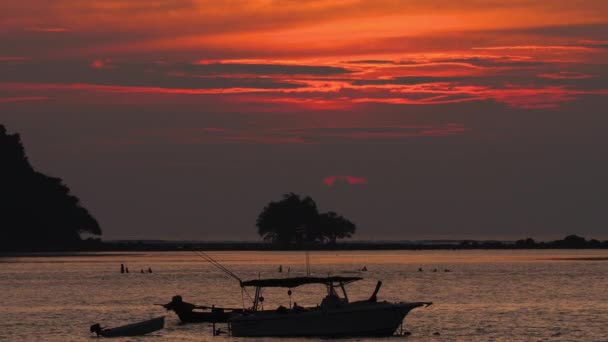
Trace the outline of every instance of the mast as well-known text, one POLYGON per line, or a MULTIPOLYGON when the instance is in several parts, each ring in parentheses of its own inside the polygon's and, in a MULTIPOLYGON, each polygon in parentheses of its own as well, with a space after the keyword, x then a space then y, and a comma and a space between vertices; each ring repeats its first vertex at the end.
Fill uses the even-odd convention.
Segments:
POLYGON ((255 291, 253 307, 253 311, 257 311, 258 306, 260 299, 260 289, 262 289, 258 286, 256 286, 255 291))

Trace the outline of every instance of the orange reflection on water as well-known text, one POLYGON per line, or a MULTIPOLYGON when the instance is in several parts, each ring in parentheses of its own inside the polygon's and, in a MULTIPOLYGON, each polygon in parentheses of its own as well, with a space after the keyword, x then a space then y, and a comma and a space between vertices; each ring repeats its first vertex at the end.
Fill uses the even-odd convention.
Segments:
MULTIPOLYGON (((601 250, 437 250, 415 251, 406 250, 370 251, 309 251, 311 265, 317 264, 321 265, 334 264, 350 265, 355 264, 420 264, 443 263, 483 263, 508 262, 587 261, 600 261, 608 258, 608 252, 601 250)), ((118 263, 133 262, 164 263, 162 262, 204 264, 208 263, 196 252, 190 251, 182 252, 104 252, 82 253, 44 253, 2 258, 0 262, 39 263, 51 263, 114 262, 118 263)), ((207 251, 206 253, 223 264, 232 265, 304 265, 306 261, 306 252, 302 251, 207 251)))

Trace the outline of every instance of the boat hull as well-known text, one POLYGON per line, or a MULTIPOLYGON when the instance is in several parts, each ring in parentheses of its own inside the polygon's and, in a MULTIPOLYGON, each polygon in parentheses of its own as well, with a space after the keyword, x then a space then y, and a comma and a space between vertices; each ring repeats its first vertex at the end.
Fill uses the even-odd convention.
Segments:
POLYGON ((182 323, 226 323, 230 317, 231 313, 227 312, 210 312, 188 311, 176 311, 176 313, 182 323))
POLYGON ((127 325, 113 328, 105 329, 100 334, 105 337, 113 337, 134 336, 138 336, 160 330, 164 328, 164 322, 165 316, 160 317, 145 321, 127 325))
POLYGON ((230 321, 232 335, 239 337, 346 337, 369 336, 388 336, 393 335, 409 311, 417 307, 425 305, 425 303, 415 303, 362 302, 346 304, 342 307, 326 310, 320 308, 308 309, 303 311, 291 310, 286 312, 270 311, 262 311, 249 314, 235 315, 230 321))

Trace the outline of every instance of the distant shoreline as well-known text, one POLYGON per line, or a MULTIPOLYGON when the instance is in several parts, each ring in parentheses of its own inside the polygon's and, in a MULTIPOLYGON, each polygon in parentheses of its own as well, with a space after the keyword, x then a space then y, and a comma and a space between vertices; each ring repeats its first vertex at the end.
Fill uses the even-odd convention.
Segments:
MULTIPOLYGON (((6 262, 1 258, 24 258, 73 257, 112 257, 123 256, 128 257, 143 256, 145 252, 190 252, 195 251, 192 249, 166 249, 162 250, 129 250, 111 251, 107 250, 99 251, 89 250, 61 252, 52 251, 44 252, 4 252, 0 253, 0 263, 6 262)), ((608 256, 565 256, 563 257, 539 257, 535 260, 546 261, 589 261, 593 262, 602 261, 608 261, 608 256)), ((588 251, 593 249, 587 248, 581 249, 567 248, 557 248, 535 249, 514 248, 512 249, 476 249, 480 250, 529 251, 537 250, 556 251, 571 250, 588 251)), ((278 252, 297 252, 300 250, 289 250, 269 249, 263 250, 243 249, 239 250, 233 249, 216 249, 212 251, 223 252, 251 252, 255 251, 278 252)), ((350 251, 354 252, 361 251, 374 251, 373 249, 350 249, 330 250, 326 249, 316 251, 350 251)), ((401 249, 399 250, 424 251, 436 251, 441 249, 401 249)), ((443 251, 469 251, 473 249, 443 249, 443 251)), ((399 251, 395 249, 375 249, 376 251, 399 251)), ((606 248, 597 248, 594 250, 606 250, 606 248)))
POLYGON ((600 242, 596 240, 591 240, 574 244, 564 240, 559 240, 551 242, 545 242, 523 243, 519 240, 515 242, 497 241, 475 241, 471 240, 457 241, 431 241, 421 242, 417 241, 405 242, 344 242, 334 245, 308 245, 285 247, 262 242, 209 242, 130 240, 132 241, 113 241, 109 242, 95 241, 83 241, 83 245, 64 248, 30 249, 23 249, 8 251, 0 251, 0 256, 29 255, 55 253, 59 255, 68 255, 81 252, 136 252, 159 251, 190 251, 194 250, 217 251, 302 251, 306 250, 317 251, 343 251, 366 250, 527 250, 550 249, 608 249, 608 241, 600 242))

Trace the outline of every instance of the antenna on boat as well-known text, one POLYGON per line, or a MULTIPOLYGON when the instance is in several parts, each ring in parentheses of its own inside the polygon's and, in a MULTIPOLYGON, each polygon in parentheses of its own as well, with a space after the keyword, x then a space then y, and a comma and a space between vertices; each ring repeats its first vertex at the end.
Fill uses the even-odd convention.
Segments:
POLYGON ((305 252, 306 260, 306 275, 309 276, 310 276, 311 272, 310 271, 310 255, 309 251, 307 251, 305 252))
POLYGON ((194 251, 206 261, 208 262, 229 276, 235 279, 240 283, 242 283, 242 279, 223 265, 206 253, 202 251, 194 251))

